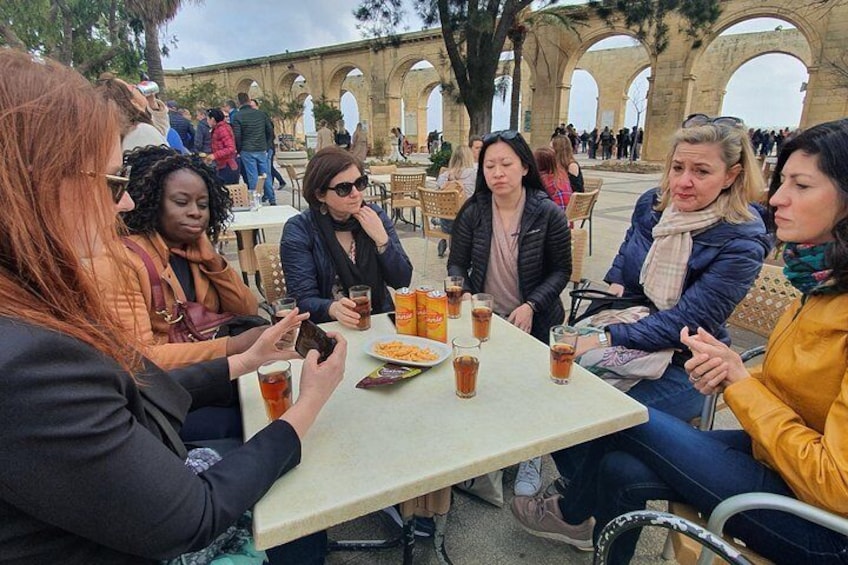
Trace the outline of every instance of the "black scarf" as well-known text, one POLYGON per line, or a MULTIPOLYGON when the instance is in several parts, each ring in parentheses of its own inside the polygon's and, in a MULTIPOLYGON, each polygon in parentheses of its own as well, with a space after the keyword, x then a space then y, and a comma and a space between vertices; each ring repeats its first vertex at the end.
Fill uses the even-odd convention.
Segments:
POLYGON ((382 313, 384 305, 386 291, 375 243, 367 234, 353 215, 344 222, 336 222, 329 213, 322 213, 318 210, 312 210, 320 234, 329 251, 337 273, 346 295, 351 286, 365 284, 371 287, 371 297, 372 313, 382 313), (342 247, 335 236, 335 231, 347 231, 352 232, 355 244, 356 265, 352 262, 347 253, 342 247))

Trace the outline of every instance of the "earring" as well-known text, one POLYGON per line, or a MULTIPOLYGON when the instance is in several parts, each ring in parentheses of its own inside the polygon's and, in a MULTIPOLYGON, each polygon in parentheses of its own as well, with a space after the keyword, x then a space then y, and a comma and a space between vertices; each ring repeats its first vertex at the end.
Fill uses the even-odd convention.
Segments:
POLYGON ((326 203, 324 202, 322 202, 319 207, 319 211, 322 215, 326 215, 328 213, 328 209, 326 203))

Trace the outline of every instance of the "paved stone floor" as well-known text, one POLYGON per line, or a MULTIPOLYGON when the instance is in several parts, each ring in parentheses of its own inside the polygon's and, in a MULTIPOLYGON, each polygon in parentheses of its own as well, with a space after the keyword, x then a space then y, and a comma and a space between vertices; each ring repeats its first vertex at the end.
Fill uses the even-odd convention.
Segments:
MULTIPOLYGON (((516 468, 506 469, 504 481, 505 508, 498 508, 454 490, 453 505, 448 518, 446 541, 447 552, 455 565, 472 564, 500 565, 525 564, 588 564, 592 562, 591 554, 581 553, 563 545, 531 536, 516 524, 508 507, 516 468)), ((583 175, 602 177, 604 182, 593 218, 593 251, 586 263, 584 277, 600 284, 627 230, 633 206, 639 195, 659 183, 659 175, 642 175, 627 173, 597 172, 586 168, 583 175)), ((408 226, 399 223, 398 232, 403 244, 414 265, 413 284, 439 281, 446 275, 446 259, 437 257, 436 241, 427 242, 418 230, 414 231, 408 226)), ((336 539, 368 539, 395 535, 399 530, 379 512, 332 528, 329 535, 336 539)), ((401 562, 401 549, 393 549, 380 552, 331 554, 327 562, 332 565, 351 564, 397 564, 401 562)), ((665 535, 656 529, 647 529, 643 534, 633 563, 640 565, 666 563, 660 556, 665 535)), ((415 552, 415 563, 421 565, 437 564, 438 560, 429 540, 419 538, 415 552)), ((543 459, 543 484, 548 485, 555 477, 554 464, 548 456, 543 459)), ((734 426, 732 416, 726 411, 720 414, 718 427, 734 426)), ((280 230, 266 230, 266 241, 279 241, 280 230)), ((286 188, 278 196, 278 202, 285 203, 291 202, 290 190, 286 188)), ((232 262, 236 260, 234 249, 227 253, 232 262)), ((567 292, 562 296, 568 305, 567 292)), ((578 156, 581 163, 591 164, 578 156)))

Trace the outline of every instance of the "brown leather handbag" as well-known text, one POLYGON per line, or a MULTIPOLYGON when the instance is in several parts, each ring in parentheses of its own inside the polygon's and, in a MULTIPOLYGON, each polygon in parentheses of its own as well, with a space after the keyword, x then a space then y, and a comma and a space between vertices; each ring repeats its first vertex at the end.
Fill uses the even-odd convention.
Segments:
POLYGON ((126 247, 137 254, 142 260, 148 273, 151 284, 154 311, 168 323, 169 343, 180 343, 204 341, 228 334, 226 325, 237 317, 233 314, 213 312, 200 303, 191 301, 184 302, 177 300, 171 311, 167 309, 160 276, 149 254, 140 246, 132 240, 124 238, 123 242, 126 247))

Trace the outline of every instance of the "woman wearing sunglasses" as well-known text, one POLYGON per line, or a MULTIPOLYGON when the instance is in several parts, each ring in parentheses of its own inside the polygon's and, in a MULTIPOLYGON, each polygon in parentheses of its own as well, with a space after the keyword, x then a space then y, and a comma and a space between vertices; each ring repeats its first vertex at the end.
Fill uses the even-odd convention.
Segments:
MULTIPOLYGON (((342 377, 347 346, 342 335, 330 359, 318 365, 316 352, 305 359, 296 403, 278 420, 270 423, 248 442, 233 449, 209 470, 196 474, 186 467, 185 448, 176 436, 188 410, 231 399, 232 379, 256 369, 262 362, 284 357, 275 344, 302 317, 295 313, 269 329, 244 353, 166 372, 142 356, 136 340, 116 318, 112 306, 104 302, 93 263, 105 256, 117 260, 125 253, 116 228, 116 205, 127 208, 132 202, 108 186, 106 174, 117 178, 122 159, 119 135, 123 121, 115 104, 100 96, 85 78, 60 64, 8 49, 0 49, 0 142, 6 160, 0 186, 0 346, 0 552, 1 562, 84 564, 157 564, 209 546, 262 497, 277 479, 300 462, 302 440, 342 377)), ((271 563, 322 564, 322 536, 312 536, 267 553, 271 563)))
POLYGON ((281 256, 288 294, 296 299, 300 310, 311 313, 311 319, 317 323, 335 320, 348 327, 355 328, 360 317, 354 310, 355 303, 347 296, 350 286, 366 284, 371 287, 372 315, 394 310, 388 287, 398 288, 410 285, 412 274, 412 265, 399 240, 392 223, 381 208, 363 203, 363 194, 368 184, 361 162, 350 153, 337 147, 330 147, 317 152, 308 164, 303 181, 303 192, 309 208, 285 224, 281 240, 281 256))
MULTIPOLYGON (((650 314, 632 323, 613 323, 604 327, 604 332, 579 337, 577 355, 602 347, 621 346, 640 352, 666 352, 668 365, 656 364, 654 374, 646 376, 627 391, 629 395, 642 403, 686 422, 700 414, 704 399, 690 383, 683 364, 691 357, 680 339, 680 327, 704 328, 726 344, 731 340, 724 323, 747 292, 759 272, 770 244, 761 215, 750 203, 762 195, 764 183, 744 125, 734 117, 711 118, 701 113, 688 117, 673 138, 660 188, 649 190, 637 200, 626 236, 605 278, 611 294, 627 297, 650 309, 650 314)), ((559 495, 553 495, 541 500, 518 496, 513 502, 513 514, 530 534, 557 539, 591 551, 593 526, 588 520, 573 527, 560 520, 559 495)), ((555 483, 561 493, 591 459, 595 441, 551 454, 562 477, 555 483)))

